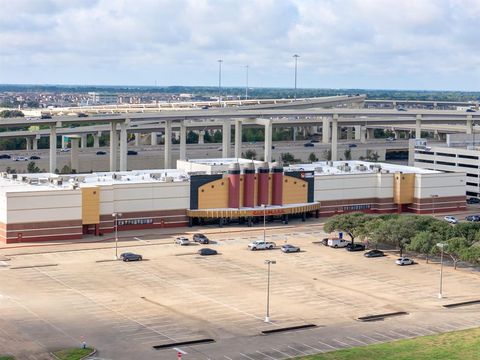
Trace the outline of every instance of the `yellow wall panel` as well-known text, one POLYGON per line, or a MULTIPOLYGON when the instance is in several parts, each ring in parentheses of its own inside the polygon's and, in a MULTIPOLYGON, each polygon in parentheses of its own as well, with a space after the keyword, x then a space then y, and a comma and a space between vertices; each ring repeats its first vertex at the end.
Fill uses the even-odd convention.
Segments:
POLYGON ((399 204, 408 204, 413 203, 414 199, 415 179, 415 174, 405 174, 397 172, 394 177, 394 203, 399 204))
POLYGON ((228 178, 223 178, 208 183, 203 185, 199 187, 198 192, 198 208, 201 209, 224 208, 228 208, 228 178))
POLYGON ((99 211, 100 189, 99 187, 89 187, 87 188, 81 188, 82 196, 82 222, 84 225, 89 224, 99 224, 100 220, 99 211))
POLYGON ((287 176, 283 176, 283 204, 293 204, 308 203, 308 183, 301 179, 293 177, 287 176))

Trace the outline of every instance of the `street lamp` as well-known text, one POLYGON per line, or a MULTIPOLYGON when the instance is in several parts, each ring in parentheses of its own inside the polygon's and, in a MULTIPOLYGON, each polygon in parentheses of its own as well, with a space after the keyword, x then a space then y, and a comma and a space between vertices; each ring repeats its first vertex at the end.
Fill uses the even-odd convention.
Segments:
POLYGON ((430 195, 430 196, 432 200, 432 216, 435 217, 435 198, 438 198, 438 195, 434 194, 430 195))
POLYGON ((221 59, 218 60, 219 66, 219 83, 218 87, 219 95, 218 93, 219 99, 219 106, 221 103, 221 74, 222 64, 223 60, 221 59))
POLYGON ((269 301, 270 283, 270 265, 275 264, 276 264, 276 261, 274 260, 265 260, 265 264, 268 266, 267 285, 267 293, 266 312, 265 321, 266 323, 270 322, 269 311, 269 301))
POLYGON ((245 100, 249 99, 248 98, 248 88, 249 72, 249 65, 247 65, 245 66, 246 70, 246 81, 245 96, 245 100))
POLYGON ((114 218, 115 226, 114 225, 115 231, 115 259, 118 260, 118 218, 121 217, 122 217, 122 213, 114 212, 116 213, 112 213, 112 217, 114 218))
POLYGON ((297 62, 299 55, 295 54, 293 56, 295 60, 295 78, 294 85, 295 89, 294 94, 294 98, 296 101, 297 95, 297 62))
POLYGON ((441 248, 441 259, 440 276, 440 280, 438 298, 441 299, 442 299, 443 295, 443 263, 444 247, 448 244, 442 243, 437 243, 436 246, 440 248, 441 248))
POLYGON ((266 209, 268 205, 264 204, 261 205, 261 206, 263 209, 263 241, 266 242, 266 209))

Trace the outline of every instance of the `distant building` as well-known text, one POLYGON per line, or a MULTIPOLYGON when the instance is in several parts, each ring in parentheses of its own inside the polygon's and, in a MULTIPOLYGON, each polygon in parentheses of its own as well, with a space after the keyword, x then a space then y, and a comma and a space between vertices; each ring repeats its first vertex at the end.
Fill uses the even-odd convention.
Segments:
POLYGON ((115 94, 105 93, 92 92, 88 92, 89 98, 89 102, 92 104, 117 104, 118 98, 119 97, 115 94))

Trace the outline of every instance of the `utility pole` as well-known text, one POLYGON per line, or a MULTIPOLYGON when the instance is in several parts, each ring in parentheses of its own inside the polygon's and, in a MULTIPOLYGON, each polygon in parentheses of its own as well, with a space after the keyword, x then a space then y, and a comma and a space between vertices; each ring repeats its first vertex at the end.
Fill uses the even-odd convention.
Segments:
POLYGON ((295 68, 294 75, 295 73, 294 80, 294 97, 295 101, 297 97, 297 61, 300 56, 296 54, 294 55, 293 55, 295 62, 295 68))
POLYGON ((218 60, 219 66, 218 85, 218 89, 219 93, 218 95, 219 101, 219 106, 221 106, 221 82, 222 68, 222 64, 223 60, 221 59, 218 60))
POLYGON ((249 74, 249 65, 247 65, 245 66, 246 70, 246 81, 245 96, 245 100, 249 99, 248 98, 248 90, 249 74))

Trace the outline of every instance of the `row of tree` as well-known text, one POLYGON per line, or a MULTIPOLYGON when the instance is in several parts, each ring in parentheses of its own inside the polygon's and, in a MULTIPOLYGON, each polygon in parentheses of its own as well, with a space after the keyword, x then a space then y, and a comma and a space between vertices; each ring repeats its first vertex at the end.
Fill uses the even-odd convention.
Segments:
POLYGON ((357 239, 361 239, 376 247, 381 243, 392 245, 399 249, 401 257, 404 249, 417 252, 424 255, 428 261, 429 256, 434 256, 439 254, 441 250, 439 244, 443 244, 444 252, 452 259, 455 269, 459 261, 463 261, 480 264, 480 224, 475 222, 464 222, 452 225, 444 221, 427 216, 393 214, 377 216, 361 213, 350 213, 332 217, 324 225, 325 232, 341 231, 346 232, 351 237, 352 243, 357 239))

